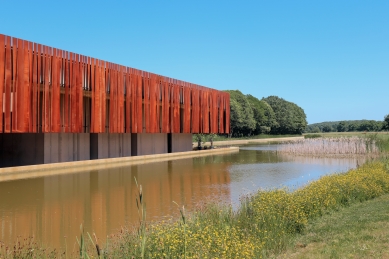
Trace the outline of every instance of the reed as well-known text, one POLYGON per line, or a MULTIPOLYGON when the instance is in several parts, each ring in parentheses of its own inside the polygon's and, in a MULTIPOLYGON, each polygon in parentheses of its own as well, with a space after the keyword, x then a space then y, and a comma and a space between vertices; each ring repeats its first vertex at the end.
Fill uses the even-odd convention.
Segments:
POLYGON ((355 137, 341 137, 339 138, 310 138, 288 143, 281 145, 277 150, 278 152, 299 155, 311 155, 315 156, 332 155, 346 155, 350 156, 357 155, 375 155, 380 153, 380 150, 376 143, 375 139, 355 137))

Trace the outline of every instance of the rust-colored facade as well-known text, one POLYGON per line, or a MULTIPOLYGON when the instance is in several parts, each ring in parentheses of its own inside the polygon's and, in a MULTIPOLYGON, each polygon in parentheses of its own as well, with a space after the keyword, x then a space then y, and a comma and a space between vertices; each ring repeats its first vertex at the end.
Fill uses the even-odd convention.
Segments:
POLYGON ((170 147, 175 140, 180 147, 182 141, 189 142, 190 133, 229 133, 230 123, 229 94, 194 84, 135 69, 39 44, 0 34, 0 92, 2 96, 0 100, 0 160, 14 159, 23 155, 24 145, 43 145, 45 150, 32 150, 37 158, 32 158, 27 162, 13 162, 0 166, 71 161, 79 160, 180 151, 189 150, 189 143, 183 148, 170 147), (151 147, 146 151, 141 150, 145 143, 150 146, 154 140, 160 141, 161 148, 157 149, 151 147), (106 154, 106 145, 110 145, 112 150, 106 154), (58 153, 58 158, 53 159, 49 157, 58 153), (166 134, 168 143, 163 143, 166 134), (30 134, 44 134, 39 136, 30 134))
POLYGON ((57 133, 61 132, 76 133, 229 133, 229 94, 194 84, 115 64, 89 57, 0 34, 0 93, 4 94, 0 101, 0 133, 57 133))

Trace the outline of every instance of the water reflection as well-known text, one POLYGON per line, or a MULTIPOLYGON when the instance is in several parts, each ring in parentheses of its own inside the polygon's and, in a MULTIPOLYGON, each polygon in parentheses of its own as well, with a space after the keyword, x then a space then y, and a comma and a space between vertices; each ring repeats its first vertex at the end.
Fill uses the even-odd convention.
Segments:
POLYGON ((244 147, 237 153, 202 157, 91 171, 83 173, 4 182, 0 182, 0 240, 8 244, 13 243, 17 236, 25 237, 34 235, 45 244, 54 247, 64 246, 65 236, 68 247, 72 247, 80 231, 80 223, 84 225, 86 231, 95 232, 103 243, 106 236, 116 232, 124 225, 136 223, 138 218, 135 200, 136 188, 134 178, 142 185, 147 209, 148 220, 158 220, 178 213, 178 208, 172 201, 185 206, 188 211, 205 200, 214 199, 237 203, 241 194, 261 188, 272 188, 282 186, 299 186, 324 174, 343 171, 364 162, 353 159, 317 158, 296 157, 276 154, 274 145, 244 147))
POLYGON ((210 187, 229 185, 230 181, 226 160, 213 156, 190 159, 186 159, 104 170, 98 170, 87 173, 54 176, 41 178, 4 182, 0 183, 0 224, 1 228, 0 240, 7 243, 13 242, 17 236, 27 237, 33 235, 47 245, 56 247, 63 246, 66 240, 69 246, 75 244, 75 238, 80 232, 80 223, 84 225, 86 231, 93 232, 103 241, 106 236, 116 232, 122 226, 136 222, 138 218, 135 200, 135 185, 134 176, 142 184, 147 210, 147 219, 158 219, 178 212, 177 206, 173 206, 172 201, 185 205, 188 210, 192 209, 197 203, 210 197, 224 197, 229 198, 229 188, 219 189, 210 187))

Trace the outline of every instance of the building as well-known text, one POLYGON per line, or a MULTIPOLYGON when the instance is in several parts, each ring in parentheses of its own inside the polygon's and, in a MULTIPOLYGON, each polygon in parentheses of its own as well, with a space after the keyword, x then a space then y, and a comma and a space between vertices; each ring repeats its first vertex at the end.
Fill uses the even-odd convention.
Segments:
POLYGON ((0 167, 73 161, 187 151, 192 149, 192 133, 229 133, 229 94, 209 88, 81 55, 0 34, 0 92, 2 96, 0 100, 0 167))

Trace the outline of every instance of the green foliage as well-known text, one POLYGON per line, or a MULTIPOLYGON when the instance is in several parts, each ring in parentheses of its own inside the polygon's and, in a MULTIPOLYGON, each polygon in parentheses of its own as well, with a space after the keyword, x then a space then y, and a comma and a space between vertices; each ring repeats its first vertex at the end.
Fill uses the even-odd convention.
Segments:
POLYGON ((270 132, 272 127, 274 127, 278 125, 276 120, 274 111, 273 110, 270 106, 269 104, 262 100, 260 100, 255 97, 251 95, 247 95, 247 98, 252 108, 254 114, 254 118, 256 123, 255 127, 254 134, 265 134, 270 132))
POLYGON ((261 100, 251 95, 245 95, 238 90, 229 90, 227 91, 230 95, 230 111, 231 133, 232 137, 241 137, 262 134, 300 134, 304 131, 307 124, 306 120, 306 116, 303 110, 297 105, 276 96, 271 96, 261 100))
POLYGON ((276 134, 300 134, 305 131, 307 125, 306 116, 304 110, 300 107, 293 103, 285 100, 276 96, 269 96, 269 97, 261 99, 268 103, 273 110, 275 114, 276 120, 278 124, 277 126, 271 129, 271 133, 276 134))
POLYGON ((256 123, 254 117, 254 113, 249 101, 246 96, 242 94, 239 90, 230 90, 225 92, 230 93, 230 112, 231 132, 233 136, 251 135, 255 129, 256 123))
MULTIPOLYGON (((365 120, 350 120, 348 121, 340 121, 316 123, 308 125, 306 129, 306 133, 316 133, 318 127, 321 132, 365 132, 363 131, 370 132, 375 132, 385 130, 385 121, 365 120)), ((388 118, 388 124, 389 122, 389 116, 388 118)))
POLYGON ((389 130, 389 114, 385 116, 382 128, 384 130, 389 130))
POLYGON ((320 138, 323 136, 319 134, 306 134, 308 135, 304 135, 305 140, 306 139, 313 138, 320 138))

